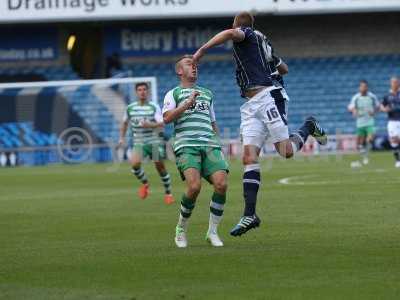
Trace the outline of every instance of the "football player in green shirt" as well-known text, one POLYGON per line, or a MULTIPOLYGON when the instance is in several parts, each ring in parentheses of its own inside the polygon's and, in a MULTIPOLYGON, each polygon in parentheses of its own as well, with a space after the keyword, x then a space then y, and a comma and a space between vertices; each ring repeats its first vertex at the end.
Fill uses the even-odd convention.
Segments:
MULTIPOLYGON (((366 165, 369 163, 368 154, 371 147, 374 139, 375 129, 375 120, 374 116, 379 110, 379 102, 376 96, 372 93, 368 91, 368 81, 362 80, 359 87, 359 93, 355 94, 351 100, 348 109, 353 115, 356 120, 357 132, 357 145, 359 150, 362 157, 362 163, 366 165)), ((360 162, 353 162, 352 166, 358 167, 362 165, 360 162)))
POLYGON ((164 123, 174 123, 174 138, 173 147, 176 157, 176 162, 178 169, 186 183, 186 191, 182 198, 179 220, 176 229, 175 242, 178 248, 186 248, 188 243, 186 236, 188 221, 191 215, 201 188, 201 180, 202 176, 214 186, 214 192, 211 199, 210 208, 209 228, 205 238, 216 248, 224 245, 218 235, 217 229, 223 214, 226 197, 228 164, 224 157, 217 133, 216 121, 213 106, 213 95, 211 91, 196 84, 197 78, 197 67, 193 62, 192 56, 186 55, 179 59, 176 65, 176 72, 180 79, 180 85, 169 91, 165 97, 163 111, 164 123))
POLYGON ((131 159, 132 167, 132 172, 142 184, 139 189, 138 194, 141 199, 145 199, 149 193, 149 184, 145 173, 141 166, 143 158, 148 158, 152 159, 163 183, 165 189, 164 202, 168 204, 175 202, 171 192, 171 178, 166 169, 163 161, 166 157, 165 143, 163 139, 163 127, 164 125, 160 109, 158 105, 148 101, 148 92, 149 88, 146 82, 136 84, 135 88, 138 100, 129 104, 125 112, 123 122, 120 131, 120 135, 119 146, 125 144, 125 138, 127 131, 129 125, 130 127, 133 139, 133 147, 131 159))

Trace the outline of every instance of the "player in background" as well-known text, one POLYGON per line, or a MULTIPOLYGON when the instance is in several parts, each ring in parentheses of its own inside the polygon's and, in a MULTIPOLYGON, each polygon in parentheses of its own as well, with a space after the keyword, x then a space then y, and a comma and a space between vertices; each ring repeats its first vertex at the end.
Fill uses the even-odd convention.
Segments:
POLYGON ((275 64, 276 70, 272 69, 270 62, 274 59, 272 46, 265 35, 254 29, 254 17, 248 12, 242 12, 235 17, 232 29, 224 30, 213 37, 194 54, 194 60, 197 64, 207 51, 207 50, 228 41, 233 41, 233 54, 236 64, 236 79, 241 91, 241 95, 246 99, 241 108, 241 134, 244 147, 243 156, 244 171, 243 180, 243 186, 245 205, 244 213, 239 222, 230 233, 234 236, 239 236, 251 229, 259 226, 261 221, 256 214, 256 204, 260 181, 260 166, 258 160, 260 152, 266 140, 270 140, 275 146, 276 151, 285 158, 291 158, 295 152, 301 150, 309 135, 313 136, 322 145, 327 144, 327 136, 314 117, 308 117, 299 130, 289 136, 287 122, 286 106, 287 94, 282 86, 273 79, 277 71, 280 76, 288 72, 287 67, 279 58, 280 63, 275 64))
POLYGON ((400 83, 398 77, 392 77, 390 81, 391 89, 389 94, 385 96, 381 104, 381 111, 388 113, 388 133, 391 145, 394 151, 394 156, 396 161, 395 166, 396 168, 400 168, 400 83))
POLYGON ((174 123, 174 140, 173 147, 176 157, 176 163, 181 176, 186 182, 186 191, 182 197, 179 220, 176 229, 175 242, 178 248, 186 248, 188 243, 186 236, 188 222, 194 208, 201 189, 201 177, 213 184, 214 190, 210 204, 209 227, 205 238, 216 248, 224 245, 218 235, 218 226, 221 221, 224 210, 224 206, 226 199, 228 164, 224 157, 218 137, 218 132, 213 105, 213 95, 211 91, 196 84, 198 74, 197 68, 193 63, 192 55, 185 55, 177 61, 175 68, 181 84, 170 91, 165 96, 163 111, 164 123, 174 123))
MULTIPOLYGON (((352 114, 356 120, 357 134, 357 146, 360 153, 362 159, 362 163, 365 165, 369 163, 368 155, 373 143, 375 131, 375 121, 374 116, 379 110, 379 103, 377 97, 373 93, 369 92, 368 82, 361 79, 359 87, 359 92, 353 96, 349 105, 348 104, 348 109, 352 114)), ((352 163, 352 166, 356 167, 360 167, 361 163, 358 161, 352 163)))
POLYGON ((142 161, 145 157, 152 159, 163 183, 165 189, 164 202, 171 205, 174 201, 171 191, 171 178, 166 169, 163 161, 166 157, 165 143, 163 139, 163 129, 164 125, 161 111, 158 105, 148 101, 149 89, 148 83, 137 83, 135 87, 137 100, 128 105, 124 115, 123 122, 120 131, 119 147, 125 144, 125 138, 129 124, 133 137, 133 146, 131 159, 132 169, 131 171, 142 184, 137 193, 141 199, 145 199, 149 193, 149 184, 147 176, 141 166, 142 161))

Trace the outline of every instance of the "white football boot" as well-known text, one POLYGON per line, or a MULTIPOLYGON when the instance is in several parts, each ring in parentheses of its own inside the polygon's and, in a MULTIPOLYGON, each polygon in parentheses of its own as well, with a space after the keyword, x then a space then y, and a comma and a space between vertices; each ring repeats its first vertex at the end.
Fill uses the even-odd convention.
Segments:
POLYGON ((186 248, 188 244, 186 236, 186 232, 185 229, 179 226, 176 227, 175 243, 178 248, 186 248))
POLYGON ((397 161, 395 165, 396 168, 400 168, 400 161, 397 161))
POLYGON ((215 230, 209 230, 206 235, 206 241, 208 241, 212 246, 216 247, 220 247, 224 246, 223 242, 222 241, 218 235, 217 231, 215 230))

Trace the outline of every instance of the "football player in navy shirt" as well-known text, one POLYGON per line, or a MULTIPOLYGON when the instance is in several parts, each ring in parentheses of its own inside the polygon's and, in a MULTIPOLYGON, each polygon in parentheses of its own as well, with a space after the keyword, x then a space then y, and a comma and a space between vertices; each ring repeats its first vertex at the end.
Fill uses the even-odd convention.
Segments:
POLYGON ((260 31, 254 29, 254 18, 250 12, 242 12, 235 17, 232 29, 225 30, 215 35, 194 54, 195 63, 199 62, 208 49, 229 41, 233 41, 233 54, 236 65, 236 80, 241 92, 241 96, 246 99, 241 108, 241 135, 244 147, 243 156, 244 171, 243 183, 245 206, 244 213, 239 222, 230 233, 234 236, 239 236, 251 229, 259 226, 261 221, 256 214, 256 207, 257 195, 260 183, 260 166, 258 162, 260 151, 267 140, 273 143, 278 153, 285 158, 291 158, 295 152, 300 151, 310 134, 322 145, 327 144, 327 136, 314 117, 308 117, 298 131, 290 135, 288 131, 286 103, 288 99, 281 76, 288 72, 288 66, 279 58, 274 55, 274 51, 270 42, 260 31))
POLYGON ((400 83, 398 77, 392 77, 390 83, 391 89, 389 94, 385 96, 381 104, 381 111, 388 113, 388 126, 387 124, 389 138, 391 146, 394 150, 394 155, 396 162, 395 164, 396 168, 400 168, 400 83))

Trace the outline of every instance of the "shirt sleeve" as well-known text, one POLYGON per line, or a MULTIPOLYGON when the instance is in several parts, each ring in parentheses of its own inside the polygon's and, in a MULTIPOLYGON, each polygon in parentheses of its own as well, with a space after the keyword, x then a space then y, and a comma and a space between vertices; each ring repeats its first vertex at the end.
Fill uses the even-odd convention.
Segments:
POLYGON ((348 109, 355 109, 356 107, 356 102, 358 95, 359 94, 357 94, 353 96, 350 102, 348 107, 350 108, 348 109))
POLYGON ((244 41, 250 37, 254 32, 253 31, 250 27, 241 27, 236 30, 243 32, 245 37, 243 41, 244 41))
POLYGON ((278 57, 274 56, 273 55, 273 60, 276 68, 280 66, 282 63, 282 59, 278 57))
POLYGON ((155 113, 154 118, 155 119, 157 123, 161 123, 163 122, 163 118, 161 110, 158 104, 155 104, 156 109, 155 113))
POLYGON ((173 95, 173 91, 169 91, 166 95, 164 99, 163 109, 162 110, 162 114, 163 114, 168 111, 172 110, 176 108, 176 103, 173 95))
POLYGON ((378 99, 376 95, 372 93, 371 92, 371 96, 374 102, 374 107, 377 108, 378 108, 380 104, 378 99))
POLYGON ((213 103, 212 101, 210 108, 210 116, 211 122, 216 122, 216 118, 214 108, 213 103))
POLYGON ((129 119, 129 118, 128 114, 127 109, 125 109, 123 117, 123 122, 127 122, 129 119))

